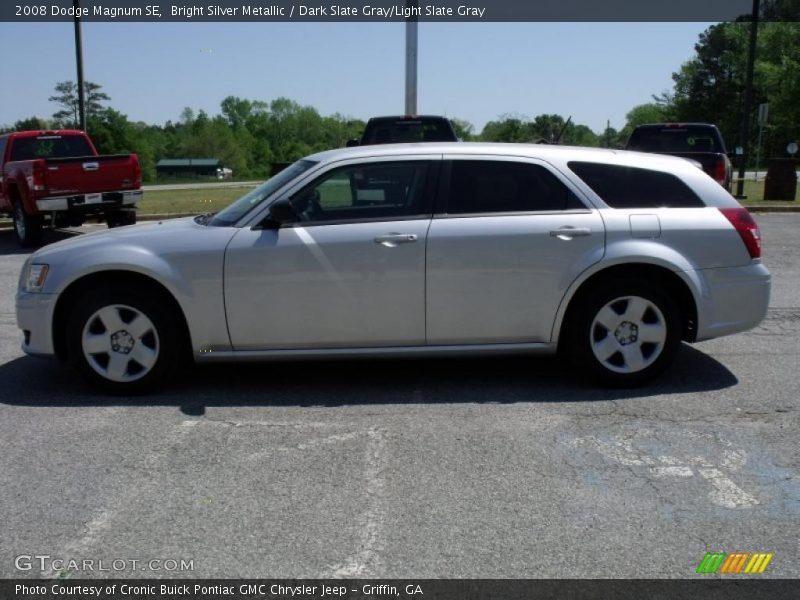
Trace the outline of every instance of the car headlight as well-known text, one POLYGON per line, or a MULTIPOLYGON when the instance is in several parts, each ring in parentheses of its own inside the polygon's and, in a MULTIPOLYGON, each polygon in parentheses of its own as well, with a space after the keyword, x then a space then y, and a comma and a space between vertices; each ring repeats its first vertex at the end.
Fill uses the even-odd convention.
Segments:
POLYGON ((26 292, 40 292, 42 289, 46 279, 49 269, 49 265, 45 264, 31 264, 28 268, 27 276, 25 282, 24 288, 26 292))

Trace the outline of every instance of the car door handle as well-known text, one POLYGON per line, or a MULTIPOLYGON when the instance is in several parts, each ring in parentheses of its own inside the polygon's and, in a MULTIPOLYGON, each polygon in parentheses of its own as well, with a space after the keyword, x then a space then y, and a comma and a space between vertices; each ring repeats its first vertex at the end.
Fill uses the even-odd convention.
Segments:
POLYGON ((416 242, 419 237, 415 234, 410 234, 390 233, 375 238, 374 242, 382 245, 386 247, 395 247, 400 244, 416 242))
POLYGON ((587 236, 591 235, 591 229, 584 227, 562 227, 558 229, 550 231, 550 237, 557 237, 563 240, 569 240, 575 237, 587 236))

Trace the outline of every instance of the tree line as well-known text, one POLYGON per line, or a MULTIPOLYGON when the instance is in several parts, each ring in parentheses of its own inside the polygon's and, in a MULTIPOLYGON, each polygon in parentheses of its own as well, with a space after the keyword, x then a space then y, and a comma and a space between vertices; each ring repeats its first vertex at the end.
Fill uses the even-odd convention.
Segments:
MULTIPOLYGON (((239 177, 267 177, 272 163, 292 161, 317 151, 344 146, 347 140, 360 137, 366 122, 339 114, 323 116, 313 106, 305 106, 285 97, 266 102, 230 96, 224 99, 216 116, 186 107, 177 120, 158 125, 130 121, 127 116, 107 105, 111 100, 98 83, 86 82, 87 129, 101 153, 138 153, 146 181, 155 181, 157 161, 164 158, 219 158, 239 177)), ((749 23, 736 22, 713 25, 699 36, 694 57, 672 74, 674 89, 653 95, 652 102, 633 107, 626 115, 626 124, 619 130, 609 127, 600 133, 557 114, 542 114, 533 118, 509 113, 487 123, 479 134, 467 120, 452 119, 460 139, 499 142, 543 142, 586 146, 623 147, 634 126, 652 121, 710 122, 718 125, 730 149, 741 144, 739 133, 744 95, 749 23)), ((800 23, 796 22, 764 22, 760 24, 754 82, 754 107, 769 102, 769 119, 763 131, 762 156, 783 156, 787 142, 800 138, 800 23)), ((16 122, 5 130, 41 129, 76 126, 78 119, 77 85, 68 81, 58 83, 50 100, 60 107, 49 119, 34 117, 16 122)), ((753 149, 759 131, 753 121, 750 144, 753 149)), ((756 109, 749 117, 755 122, 756 109)))

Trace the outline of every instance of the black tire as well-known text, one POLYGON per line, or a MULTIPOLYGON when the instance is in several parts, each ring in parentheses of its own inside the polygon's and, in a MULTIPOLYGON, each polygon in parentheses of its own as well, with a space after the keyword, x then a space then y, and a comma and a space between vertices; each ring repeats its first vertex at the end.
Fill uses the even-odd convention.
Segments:
POLYGON ((120 226, 131 225, 136 223, 136 212, 133 210, 123 210, 119 211, 115 211, 107 213, 106 218, 106 223, 109 228, 114 228, 120 226))
POLYGON ((136 224, 137 220, 137 214, 135 210, 129 210, 127 211, 123 211, 123 215, 122 224, 125 225, 131 225, 136 224))
POLYGON ((673 361, 681 340, 681 318, 675 302, 668 294, 655 285, 632 279, 618 279, 604 282, 581 296, 575 307, 569 310, 566 332, 566 354, 579 374, 613 387, 634 387, 654 379, 673 361), (647 307, 639 321, 634 318, 628 319, 628 312, 643 306, 647 307), (609 320, 604 314, 622 321, 612 330, 600 322, 609 320), (656 337, 659 332, 664 336, 662 341, 643 341, 645 335, 656 337), (601 360, 597 356, 607 354, 608 358, 601 360), (609 308, 613 313, 600 312, 609 308), (628 355, 636 359, 629 362, 628 355), (645 326, 650 333, 645 334, 645 326), (633 364, 640 360, 642 364, 633 364))
POLYGON ((14 203, 13 210, 14 230, 19 244, 23 247, 34 247, 40 245, 43 232, 43 220, 41 216, 31 216, 25 210, 21 202, 18 201, 14 203))
POLYGON ((147 288, 112 283, 107 287, 91 290, 77 300, 66 325, 66 342, 68 362, 90 383, 111 394, 139 394, 148 392, 168 382, 185 363, 187 348, 179 323, 181 315, 175 315, 160 295, 147 288), (84 351, 84 333, 94 335, 98 339, 108 336, 110 346, 115 344, 121 338, 125 340, 115 346, 116 350, 100 351, 94 354, 87 348, 88 356, 84 351), (127 332, 126 327, 130 327, 138 316, 144 316, 152 326, 152 330, 142 335, 127 332), (117 331, 111 331, 96 313, 106 308, 114 312, 121 322, 117 327, 117 331), (135 360, 140 349, 155 352, 155 360, 151 366, 144 367, 135 360), (115 379, 111 376, 112 357, 121 361, 127 361, 123 375, 115 379), (104 363, 107 375, 103 375, 104 363), (126 350, 119 347, 130 345, 126 350))

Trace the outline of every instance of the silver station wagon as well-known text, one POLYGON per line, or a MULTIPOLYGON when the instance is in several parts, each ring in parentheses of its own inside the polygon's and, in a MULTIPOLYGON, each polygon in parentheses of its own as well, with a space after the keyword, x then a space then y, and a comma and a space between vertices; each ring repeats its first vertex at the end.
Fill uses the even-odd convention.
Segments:
POLYGON ((768 305, 771 276, 760 260, 760 233, 751 216, 716 181, 685 159, 623 151, 518 144, 424 143, 334 150, 303 158, 216 214, 128 227, 76 237, 40 249, 25 262, 17 296, 17 317, 26 353, 57 356, 112 392, 142 392, 165 380, 187 358, 198 362, 429 354, 562 353, 578 374, 615 385, 637 385, 654 377, 669 364, 682 340, 692 342, 751 329, 763 319, 768 305))

